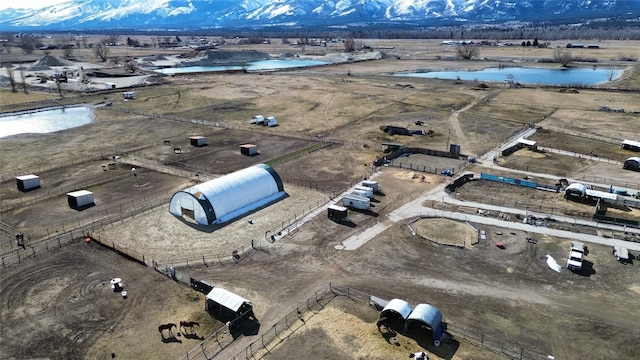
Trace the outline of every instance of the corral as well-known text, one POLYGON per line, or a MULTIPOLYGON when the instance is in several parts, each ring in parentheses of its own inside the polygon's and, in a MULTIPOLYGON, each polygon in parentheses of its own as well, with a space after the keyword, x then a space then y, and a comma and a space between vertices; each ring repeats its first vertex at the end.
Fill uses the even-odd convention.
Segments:
MULTIPOLYGON (((590 244, 584 272, 552 272, 544 261, 549 254, 562 264, 570 239, 538 232, 538 227, 522 224, 514 215, 508 220, 483 212, 497 223, 436 221, 426 231, 459 240, 452 228, 483 231, 487 238, 465 248, 442 246, 412 234, 408 222, 427 208, 454 212, 461 218, 476 216, 481 206, 497 206, 541 213, 590 218, 592 205, 564 201, 563 194, 480 180, 466 183, 450 196, 441 191, 453 178, 422 170, 455 162, 456 174, 470 170, 552 183, 566 177, 634 189, 640 180, 635 172, 623 171, 613 154, 625 155, 618 143, 625 127, 615 123, 629 114, 595 112, 594 101, 638 112, 634 93, 588 89, 579 94, 541 88, 506 89, 499 86, 480 93, 466 85, 447 81, 410 79, 406 87, 379 73, 411 66, 413 60, 384 59, 379 62, 330 66, 290 73, 181 76, 165 79, 172 85, 136 88, 136 101, 123 102, 120 91, 82 97, 89 102, 113 101, 113 111, 98 110, 94 124, 49 135, 30 135, 1 139, 2 195, 3 248, 2 291, 2 357, 116 358, 243 358, 248 357, 284 359, 300 356, 337 359, 370 357, 388 359, 423 349, 436 359, 519 357, 537 359, 553 353, 556 357, 636 358, 640 353, 637 330, 640 286, 635 261, 624 265, 616 261, 609 246, 590 244), (168 212, 168 200, 175 191, 262 162, 271 164, 282 177, 288 198, 222 226, 198 226, 178 220, 168 212), (505 158, 470 165, 462 161, 413 155, 402 160, 422 159, 422 168, 370 167, 383 142, 448 151, 449 137, 468 155, 483 155, 529 124, 544 126, 532 137, 540 147, 574 151, 571 155, 521 150, 505 158), (412 304, 429 303, 441 310, 451 338, 435 349, 432 339, 379 332, 375 323, 378 313, 367 301, 369 295, 386 299, 403 298, 412 304), (231 340, 222 323, 204 311, 204 295, 170 279, 170 269, 251 299, 260 327, 231 340), (371 213, 349 212, 349 222, 338 223, 310 214, 333 202, 346 189, 371 176, 380 183, 371 213), (420 119, 435 136, 400 137, 379 132, 379 125, 405 126, 420 119), (163 343, 157 326, 184 320, 200 322, 194 334, 176 336, 163 343), (96 205, 80 212, 68 208, 64 193, 81 188, 94 192, 96 205), (42 178, 42 188, 26 193, 17 191, 14 175, 35 173, 42 178), (278 114, 278 128, 247 126, 248 117, 268 110, 278 114), (336 250, 336 244, 377 230, 354 250, 336 250), (122 277, 127 299, 107 288, 112 277, 122 277), (239 144, 258 144, 261 153, 253 158, 239 154, 239 144), (28 235, 27 248, 15 248, 14 230, 28 235), (191 147, 188 139, 195 134, 206 136, 208 146, 191 147), (85 230, 100 238, 106 247, 84 237, 85 230), (71 230, 76 232, 68 246, 60 238, 71 230), (139 256, 126 256, 128 250, 144 255, 141 266, 139 256), (220 330, 212 340, 201 345, 201 341, 220 330), (603 122, 608 131, 593 131, 603 122), (100 167, 114 161, 116 169, 100 167), (20 264, 8 263, 20 254, 20 264), (563 109, 564 102, 577 108, 563 109), (166 108, 166 114, 150 114, 166 108)), ((634 230, 561 223, 563 230, 617 239, 634 237, 634 230)), ((638 210, 609 209, 636 219, 638 210)), ((79 101, 70 96, 60 101, 79 101)))

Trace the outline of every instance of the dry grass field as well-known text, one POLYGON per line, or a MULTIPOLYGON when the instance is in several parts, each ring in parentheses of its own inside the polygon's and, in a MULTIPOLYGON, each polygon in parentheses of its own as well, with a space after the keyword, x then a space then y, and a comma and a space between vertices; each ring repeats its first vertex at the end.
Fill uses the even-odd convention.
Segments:
MULTIPOLYGON (((596 57, 598 66, 625 68, 623 76, 612 83, 570 90, 544 86, 506 87, 500 83, 465 82, 390 76, 393 72, 423 69, 477 69, 499 66, 558 66, 540 62, 568 42, 554 42, 549 49, 482 48, 478 61, 449 60, 455 50, 436 40, 365 40, 375 50, 385 46, 386 58, 285 71, 152 76, 144 86, 135 87, 136 100, 122 101, 122 88, 80 92, 65 87, 61 97, 47 88, 30 87, 28 93, 0 89, 0 112, 10 112, 66 104, 96 105, 96 119, 88 125, 48 134, 25 134, 0 139, 0 211, 2 251, 0 329, 2 358, 101 359, 177 359, 191 351, 191 358, 206 358, 199 343, 224 324, 204 311, 204 295, 80 236, 72 244, 37 254, 29 248, 69 230, 88 230, 165 266, 174 266, 196 279, 228 289, 252 301, 261 331, 240 336, 214 358, 244 358, 247 347, 330 282, 385 299, 402 298, 414 305, 427 302, 441 310, 454 335, 438 349, 424 335, 386 334, 376 328, 377 310, 346 298, 336 298, 293 332, 253 358, 278 359, 313 357, 327 359, 406 358, 409 352, 424 350, 434 359, 490 359, 507 357, 460 336, 462 329, 522 350, 525 358, 603 358, 634 359, 639 357, 640 287, 637 260, 624 264, 616 261, 607 245, 589 245, 586 272, 551 272, 545 261, 548 254, 563 265, 570 239, 477 223, 488 239, 468 246, 476 234, 469 225, 441 219, 423 219, 415 223, 423 236, 414 236, 406 223, 414 219, 392 222, 390 214, 410 202, 437 191, 454 178, 384 165, 373 172, 369 164, 382 154, 383 141, 447 152, 449 144, 460 144, 462 154, 479 155, 497 146, 530 123, 541 127, 532 137, 540 146, 573 152, 575 156, 521 150, 492 164, 468 164, 463 170, 523 178, 524 174, 545 183, 567 178, 640 187, 640 173, 624 171, 618 162, 634 153, 620 149, 620 141, 640 134, 639 106, 640 74, 637 62, 620 61, 620 57, 640 57, 640 42, 602 42, 600 49, 573 50, 575 56, 596 57), (176 190, 261 162, 271 162, 285 182, 286 198, 220 226, 197 226, 168 213, 168 200, 176 190), (372 174, 382 187, 370 212, 350 212, 348 223, 330 222, 322 211, 273 243, 267 239, 322 205, 339 202, 334 198, 351 185, 372 174), (157 325, 188 319, 201 322, 195 336, 180 334, 174 341, 162 342, 157 325), (65 193, 78 187, 94 191, 97 205, 80 212, 67 207, 65 193), (337 250, 335 246, 381 225, 385 229, 354 251, 337 250), (15 176, 33 173, 43 178, 41 188, 24 194, 16 189, 15 176), (433 136, 389 135, 379 130, 384 124, 433 131, 433 136), (123 278, 130 296, 125 300, 103 284, 115 276, 123 278), (251 117, 258 114, 277 117, 279 126, 270 128, 248 124, 251 117), (261 154, 254 157, 241 156, 238 145, 255 142, 261 154), (15 249, 14 230, 26 234, 30 242, 25 250, 15 249), (189 145, 189 136, 206 135, 209 146, 198 148, 189 145), (465 249, 434 243, 441 238, 465 242, 465 249), (229 256, 233 249, 243 249, 241 261, 215 261, 229 256), (117 168, 105 171, 100 166, 117 155, 117 168), (131 210, 138 204, 160 204, 140 213, 131 210), (591 153, 610 162, 577 157, 591 153), (16 252, 21 255, 21 264, 8 264, 16 252), (600 111, 605 106, 625 112, 600 111)), ((459 188, 460 200, 488 199, 531 206, 554 207, 567 216, 589 217, 594 207, 567 201, 559 194, 478 181, 459 188)), ((339 44, 326 48, 294 47, 276 40, 250 48, 274 55, 289 52, 312 58, 343 51, 339 44)), ((113 58, 181 54, 183 49, 137 49, 120 46, 111 48, 113 58)), ((464 161, 413 155, 405 159, 425 167, 462 166, 464 161)), ((33 62, 44 54, 25 55, 15 52, 1 54, 2 62, 33 62)), ((617 216, 640 221, 638 209, 608 209, 617 216)), ((100 66, 87 49, 74 54, 81 62, 100 66)), ((245 50, 247 46, 228 44, 225 50, 245 50)), ((604 228, 586 230, 611 237, 604 228)))

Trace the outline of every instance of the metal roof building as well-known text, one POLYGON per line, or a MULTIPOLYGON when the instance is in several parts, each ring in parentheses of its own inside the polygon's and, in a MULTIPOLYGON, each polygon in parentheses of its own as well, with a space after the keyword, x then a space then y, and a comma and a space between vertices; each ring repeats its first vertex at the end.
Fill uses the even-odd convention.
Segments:
POLYGON ((198 224, 205 225, 225 222, 242 215, 280 199, 286 195, 281 178, 269 165, 259 164, 204 183, 198 184, 175 193, 170 200, 169 212, 178 217, 187 216, 194 219, 198 224))
POLYGON ((384 316, 390 313, 394 314, 400 317, 404 320, 406 320, 410 313, 411 313, 412 309, 411 305, 407 301, 400 299, 391 299, 381 312, 381 316, 384 316))
POLYGON ((442 319, 442 313, 438 309, 433 306, 429 304, 418 304, 413 310, 410 314, 407 319, 407 327, 411 326, 411 324, 415 322, 426 325, 433 330, 433 334, 434 344, 439 347, 439 340, 441 337, 443 332, 442 319))

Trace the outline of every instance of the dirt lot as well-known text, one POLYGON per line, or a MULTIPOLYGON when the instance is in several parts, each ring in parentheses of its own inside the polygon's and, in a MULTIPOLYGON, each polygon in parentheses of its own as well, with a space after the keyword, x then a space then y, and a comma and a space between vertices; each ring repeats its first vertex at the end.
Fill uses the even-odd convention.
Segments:
MULTIPOLYGON (((114 108, 219 122, 233 126, 234 130, 113 111, 100 111, 92 124, 52 134, 26 135, 0 139, 1 221, 38 239, 57 227, 76 228, 108 211, 126 213, 134 204, 158 200, 162 205, 131 218, 93 228, 98 234, 142 253, 166 265, 175 265, 195 278, 226 288, 252 301, 264 332, 330 282, 386 299, 403 298, 412 304, 429 303, 440 309, 449 324, 544 355, 553 354, 558 358, 639 358, 640 286, 636 260, 625 265, 616 261, 609 247, 590 245, 584 273, 552 272, 545 263, 547 253, 563 264, 569 240, 483 225, 488 238, 464 249, 439 245, 414 235, 404 222, 393 223, 387 216, 397 208, 454 179, 384 166, 374 173, 368 165, 382 153, 380 142, 397 142, 444 151, 449 143, 460 144, 462 153, 478 154, 493 148, 526 123, 535 123, 550 131, 536 134, 535 140, 548 147, 583 150, 616 158, 618 142, 632 127, 637 95, 632 91, 587 89, 577 93, 561 93, 558 89, 512 88, 490 85, 488 90, 477 90, 474 84, 437 80, 389 77, 384 73, 415 68, 474 68, 495 65, 501 61, 443 62, 435 59, 448 53, 436 42, 406 42, 394 49, 395 55, 383 60, 329 66, 290 72, 163 77, 164 85, 139 87, 137 100, 122 102, 120 91, 96 94, 66 94, 62 102, 97 104, 112 101, 114 108), (286 182, 287 198, 223 226, 201 228, 168 214, 168 200, 175 189, 256 163, 280 158, 273 166, 286 182), (294 222, 357 181, 374 174, 382 189, 370 213, 350 212, 350 223, 330 222, 323 213, 305 222, 296 232, 269 243, 268 236, 294 222), (64 192, 86 184, 96 195, 96 206, 80 212, 67 208, 64 192), (389 227, 355 251, 336 250, 335 245, 380 223, 389 227), (434 137, 388 135, 379 130, 381 124, 416 127, 415 120, 426 121, 420 129, 433 129, 434 137), (41 189, 25 194, 15 191, 14 175, 38 173, 44 181, 41 189), (253 239, 255 248, 238 262, 202 262, 235 249, 249 247, 253 239), (250 127, 247 121, 256 114, 275 115, 281 124, 274 129, 250 127), (256 143, 262 153, 254 158, 239 156, 239 143, 256 143), (194 148, 187 143, 189 135, 207 135, 208 147, 194 148), (100 164, 119 154, 118 169, 103 171, 100 164), (323 138, 340 140, 330 146, 304 151, 323 138), (627 113, 599 112, 601 104, 624 109, 627 113), (137 178, 130 175, 130 165, 139 169, 137 178), (568 145, 585 138, 589 145, 568 145), (498 239, 506 245, 502 250, 494 245, 498 239), (538 238, 535 244, 524 240, 528 237, 538 238), (185 150, 178 156, 173 148, 185 150)), ((111 358, 179 358, 223 324, 204 312, 204 296, 80 237, 76 243, 1 269, 1 311, 2 358, 111 358), (189 319, 201 322, 195 338, 177 337, 175 342, 162 342, 157 325, 189 319), (126 300, 109 288, 108 280, 116 276, 122 278, 130 295, 126 300)), ((277 347, 267 358, 290 359, 300 354, 329 359, 396 358, 420 346, 436 359, 499 358, 458 338, 437 350, 426 342, 398 336, 400 346, 391 345, 375 326, 376 314, 371 308, 342 299, 330 305, 277 347)), ((519 151, 488 170, 512 175, 511 169, 538 171, 554 176, 613 177, 640 183, 635 173, 623 171, 619 165, 555 155, 536 156, 519 151)), ((567 202, 557 193, 530 192, 476 181, 461 188, 461 196, 494 197, 500 200, 559 207, 568 214, 592 212, 587 205, 567 202)), ((0 100, 4 111, 52 105, 38 94, 3 96, 0 100)), ((259 336, 241 336, 217 358, 231 358, 259 336)), ((521 49, 490 49, 491 55, 509 62, 522 56, 521 49)), ((456 227, 444 221, 433 232, 458 239, 456 227)), ((278 52, 283 45, 274 46, 258 51, 278 52)), ((531 62, 553 50, 532 54, 531 62)), ((614 57, 610 49, 601 61, 614 57)), ((634 82, 616 84, 622 88, 634 82)))

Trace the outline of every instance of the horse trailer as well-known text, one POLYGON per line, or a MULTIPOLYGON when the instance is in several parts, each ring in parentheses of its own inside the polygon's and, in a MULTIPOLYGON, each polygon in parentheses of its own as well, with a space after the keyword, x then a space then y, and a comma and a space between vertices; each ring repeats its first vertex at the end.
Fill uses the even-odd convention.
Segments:
POLYGON ((364 210, 368 210, 370 207, 370 199, 366 197, 363 197, 351 194, 343 196, 343 206, 354 209, 364 210))
POLYGON ((354 189, 360 191, 364 192, 368 198, 373 198, 374 196, 374 189, 370 187, 364 186, 355 186, 354 189))
POLYGON ((327 211, 328 218, 334 221, 344 221, 347 219, 348 215, 348 209, 345 207, 336 205, 332 205, 328 207, 328 213, 327 211))
POLYGON ((377 181, 369 180, 365 180, 363 181, 362 182, 362 186, 364 186, 372 188, 374 192, 379 190, 378 182, 377 181))

